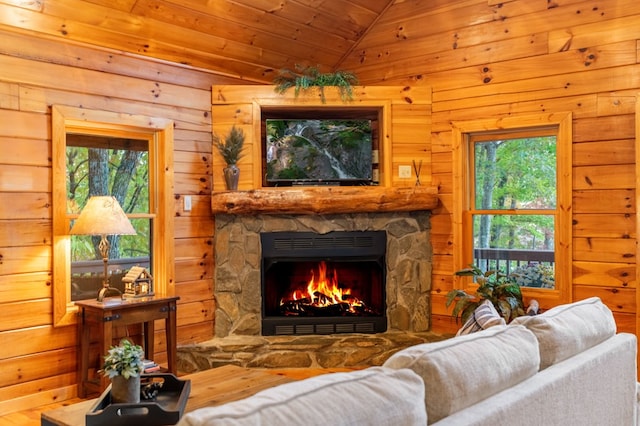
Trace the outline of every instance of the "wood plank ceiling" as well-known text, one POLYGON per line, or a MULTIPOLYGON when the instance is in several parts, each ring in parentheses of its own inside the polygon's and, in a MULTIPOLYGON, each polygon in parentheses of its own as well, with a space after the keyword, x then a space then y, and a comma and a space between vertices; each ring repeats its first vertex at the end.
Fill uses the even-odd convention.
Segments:
POLYGON ((0 23, 71 40, 180 63, 259 83, 271 83, 278 70, 299 66, 319 66, 323 72, 339 69, 344 61, 395 0, 0 0, 0 23), (1 4, 19 6, 9 8, 1 4))

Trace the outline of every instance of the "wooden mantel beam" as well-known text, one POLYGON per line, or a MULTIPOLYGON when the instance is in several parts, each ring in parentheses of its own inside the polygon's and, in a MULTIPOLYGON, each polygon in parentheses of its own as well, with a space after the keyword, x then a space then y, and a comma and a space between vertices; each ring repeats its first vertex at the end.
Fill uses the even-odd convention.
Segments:
POLYGON ((212 196, 212 210, 214 214, 342 214, 372 212, 402 212, 426 210, 430 210, 436 207, 438 203, 437 188, 428 186, 400 187, 349 186, 351 187, 329 186, 325 187, 281 188, 271 188, 258 190, 214 192, 212 196))

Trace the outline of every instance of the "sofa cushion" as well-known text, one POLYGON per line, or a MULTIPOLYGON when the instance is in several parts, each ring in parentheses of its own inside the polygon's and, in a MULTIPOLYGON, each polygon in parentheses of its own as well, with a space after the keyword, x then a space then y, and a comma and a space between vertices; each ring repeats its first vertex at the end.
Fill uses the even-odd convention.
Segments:
POLYGON ((421 376, 425 384, 425 403, 430 424, 512 386, 536 374, 539 366, 539 353, 537 340, 531 332, 522 326, 496 326, 489 329, 439 342, 422 344, 404 349, 391 356, 383 365, 387 368, 410 368, 421 376))
POLYGON ((223 425, 228 426, 251 425, 372 425, 405 426, 424 425, 428 422, 424 402, 424 385, 420 377, 410 370, 397 370, 378 367, 372 367, 368 369, 345 373, 332 373, 282 385, 265 390, 245 399, 219 406, 198 409, 184 415, 178 425, 223 425))
POLYGON ((611 311, 597 296, 573 303, 557 306, 539 315, 518 317, 511 322, 512 326, 518 324, 526 327, 536 335, 539 344, 541 363, 540 368, 543 369, 565 359, 594 346, 613 336, 616 332, 616 324, 611 311))
POLYGON ((498 325, 506 325, 506 321, 500 315, 494 306, 492 302, 488 300, 484 300, 474 311, 473 313, 461 328, 457 332, 457 336, 469 334, 498 325))

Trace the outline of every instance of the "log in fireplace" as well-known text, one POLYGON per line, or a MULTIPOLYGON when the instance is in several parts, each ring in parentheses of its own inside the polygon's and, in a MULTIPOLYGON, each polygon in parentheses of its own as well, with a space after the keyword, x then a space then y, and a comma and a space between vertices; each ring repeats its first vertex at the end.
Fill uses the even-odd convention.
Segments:
POLYGON ((261 275, 262 307, 262 335, 326 334, 343 333, 375 333, 387 331, 385 292, 386 270, 385 256, 386 252, 386 231, 335 231, 324 234, 309 232, 268 232, 260 234, 262 250, 261 275))

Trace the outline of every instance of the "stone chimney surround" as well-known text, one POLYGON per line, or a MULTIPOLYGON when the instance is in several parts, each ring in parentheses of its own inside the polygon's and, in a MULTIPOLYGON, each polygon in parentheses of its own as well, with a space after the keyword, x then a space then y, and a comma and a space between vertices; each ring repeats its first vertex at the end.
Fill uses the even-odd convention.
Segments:
MULTIPOLYGON (((300 367, 363 367, 382 364, 389 356, 404 347, 446 337, 429 332, 431 277, 430 209, 438 203, 433 189, 416 187, 392 191, 401 194, 419 193, 413 206, 410 195, 402 195, 394 201, 384 195, 385 190, 379 190, 372 200, 359 204, 357 200, 348 201, 354 213, 331 213, 331 203, 314 199, 299 201, 295 191, 282 191, 280 198, 275 190, 226 193, 212 202, 215 215, 215 263, 214 296, 216 305, 215 316, 215 338, 209 341, 179 348, 179 370, 191 372, 231 363, 241 366, 275 368, 300 367), (260 233, 282 231, 327 233, 333 231, 360 231, 383 230, 387 233, 386 284, 388 331, 384 333, 287 336, 261 336, 261 262, 260 233), (262 201, 267 191, 270 202, 262 201), (250 214, 252 206, 258 211, 250 214), (397 211, 392 205, 398 201, 397 211)), ((319 194, 341 194, 354 188, 321 188, 319 194)), ((317 192, 313 189, 299 193, 306 197, 317 192)), ((336 199, 336 209, 347 202, 336 199)))

